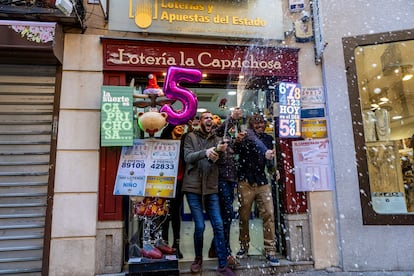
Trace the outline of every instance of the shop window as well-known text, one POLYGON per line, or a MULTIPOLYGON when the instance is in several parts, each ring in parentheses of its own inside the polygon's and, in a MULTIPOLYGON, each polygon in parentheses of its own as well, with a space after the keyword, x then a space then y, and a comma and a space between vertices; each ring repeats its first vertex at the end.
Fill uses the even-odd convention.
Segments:
POLYGON ((382 225, 389 224, 410 225, 414 224, 414 161, 413 157, 414 131, 414 51, 414 34, 412 30, 372 35, 357 36, 342 39, 347 73, 350 104, 352 116, 358 171, 363 219, 364 224, 373 224, 382 225))

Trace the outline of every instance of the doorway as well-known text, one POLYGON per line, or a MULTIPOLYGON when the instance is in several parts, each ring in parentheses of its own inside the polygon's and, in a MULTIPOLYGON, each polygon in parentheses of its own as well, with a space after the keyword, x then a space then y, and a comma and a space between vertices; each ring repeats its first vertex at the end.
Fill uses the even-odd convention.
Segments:
MULTIPOLYGON (((278 144, 278 137, 275 131, 277 123, 273 108, 277 100, 277 77, 248 77, 237 75, 211 75, 205 74, 201 82, 195 84, 183 83, 182 85, 197 95, 198 103, 198 109, 203 108, 217 114, 224 120, 231 112, 234 107, 242 108, 244 115, 243 124, 246 124, 247 117, 255 113, 261 113, 266 117, 268 122, 267 133, 273 136, 278 144)), ((282 216, 284 212, 282 190, 278 183, 272 183, 273 197, 275 209, 276 236, 278 242, 277 246, 279 253, 284 254, 285 248, 284 224, 282 216)), ((185 260, 194 260, 192 240, 193 226, 189 209, 184 196, 184 203, 181 211, 182 217, 181 235, 183 243, 180 247, 185 260)), ((263 242, 262 223, 254 206, 251 215, 251 255, 262 255, 263 249, 263 242)), ((160 73, 127 72, 126 77, 126 83, 133 84, 136 93, 141 94, 148 84, 148 77, 149 73, 156 75, 157 83, 162 89, 164 79, 164 75, 160 73)), ((142 222, 139 217, 134 215, 134 203, 129 199, 126 217, 130 220, 125 223, 129 240, 142 231, 142 222)), ((238 239, 238 221, 237 215, 232 224, 231 246, 234 254, 239 250, 238 239)), ((207 255, 213 235, 211 227, 207 222, 206 227, 204 246, 205 256, 207 255)), ((146 138, 144 133, 137 128, 136 138, 146 138)), ((236 214, 238 207, 237 196, 235 196, 234 207, 236 214)), ((174 107, 177 110, 181 108, 180 103, 176 103, 174 107)), ((154 137, 159 137, 160 133, 156 133, 154 137)), ((142 109, 136 111, 146 111, 142 109)))

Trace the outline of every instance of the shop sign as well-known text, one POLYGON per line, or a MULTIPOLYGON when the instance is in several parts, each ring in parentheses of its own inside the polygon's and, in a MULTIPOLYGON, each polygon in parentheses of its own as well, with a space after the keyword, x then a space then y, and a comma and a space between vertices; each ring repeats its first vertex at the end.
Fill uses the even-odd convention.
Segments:
POLYGON ((16 62, 16 59, 24 60, 25 64, 29 62, 25 59, 35 60, 39 60, 38 64, 49 63, 51 59, 56 64, 55 60, 62 62, 63 60, 63 35, 62 28, 55 22, 18 21, 8 20, 0 20, 0 59, 5 63, 12 62, 16 62))
POLYGON ((301 137, 307 139, 326 138, 327 136, 327 124, 326 119, 305 119, 301 121, 302 125, 302 133, 301 137))
POLYGON ((284 40, 282 0, 232 1, 206 0, 193 1, 187 0, 118 0, 109 2, 109 30, 140 32, 175 35, 191 35, 217 37, 273 39, 278 40, 284 40))
POLYGON ((102 86, 101 91, 101 147, 112 146, 129 146, 133 144, 133 101, 132 97, 133 91, 133 87, 109 86, 102 86))
POLYGON ((295 175, 295 186, 297 192, 333 190, 333 174, 332 174, 329 143, 329 139, 317 139, 313 140, 292 141, 292 146, 295 175))
POLYGON ((302 105, 313 104, 325 104, 325 98, 323 90, 323 87, 302 87, 301 94, 302 101, 302 105))
POLYGON ((171 198, 175 197, 175 192, 178 170, 178 160, 181 141, 177 140, 149 139, 134 139, 133 146, 127 147, 123 147, 120 159, 113 195, 122 195, 171 198))
POLYGON ((300 85, 296 83, 287 83, 281 82, 278 87, 279 91, 279 138, 287 138, 300 137, 301 135, 300 123, 301 105, 301 100, 300 85))
POLYGON ((404 192, 371 192, 372 202, 372 206, 376 213, 383 214, 394 214, 407 213, 406 197, 404 192))
POLYGON ((183 43, 169 43, 127 40, 106 38, 102 38, 104 58, 104 70, 141 71, 148 72, 148 68, 154 68, 151 70, 166 71, 171 66, 191 68, 200 70, 204 73, 217 74, 236 74, 270 76, 278 76, 285 81, 295 81, 297 77, 298 67, 298 53, 299 49, 293 48, 263 47, 259 45, 250 46, 207 45, 183 43))
POLYGON ((325 111, 324 107, 316 108, 308 108, 302 107, 301 114, 301 118, 314 118, 325 117, 325 111))

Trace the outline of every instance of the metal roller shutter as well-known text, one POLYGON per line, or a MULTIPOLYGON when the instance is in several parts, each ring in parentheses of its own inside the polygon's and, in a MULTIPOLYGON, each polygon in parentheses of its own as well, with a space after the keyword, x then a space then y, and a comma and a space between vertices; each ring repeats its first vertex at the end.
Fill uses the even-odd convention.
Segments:
POLYGON ((56 66, 6 66, 2 65, 0 69, 0 275, 9 274, 40 275, 42 268, 45 232, 50 159, 55 95, 55 84, 56 66))

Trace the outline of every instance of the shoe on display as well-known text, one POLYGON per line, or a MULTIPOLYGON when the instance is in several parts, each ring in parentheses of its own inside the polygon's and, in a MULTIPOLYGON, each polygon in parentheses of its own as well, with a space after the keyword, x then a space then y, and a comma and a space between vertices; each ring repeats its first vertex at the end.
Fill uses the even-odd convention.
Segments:
POLYGON ((235 274, 230 268, 226 266, 227 267, 219 268, 217 270, 217 275, 224 276, 235 276, 235 274))
POLYGON ((150 244, 144 244, 143 248, 141 250, 142 256, 147 258, 154 259, 161 259, 163 256, 162 252, 158 249, 150 244))
POLYGON ((240 262, 234 257, 230 255, 230 256, 227 257, 228 266, 233 267, 240 265, 240 262))
POLYGON ((164 240, 160 239, 158 239, 155 244, 155 247, 159 249, 162 253, 169 255, 174 255, 176 252, 176 250, 168 245, 164 240))
POLYGON ((200 272, 201 271, 202 263, 202 257, 200 256, 196 257, 195 258, 195 259, 193 263, 191 265, 191 272, 196 273, 200 272))
POLYGON ((272 266, 279 266, 280 264, 279 260, 275 257, 277 256, 272 255, 268 255, 266 258, 268 263, 272 266))
POLYGON ((236 255, 236 257, 240 259, 244 258, 248 256, 248 250, 243 248, 242 247, 236 255))

